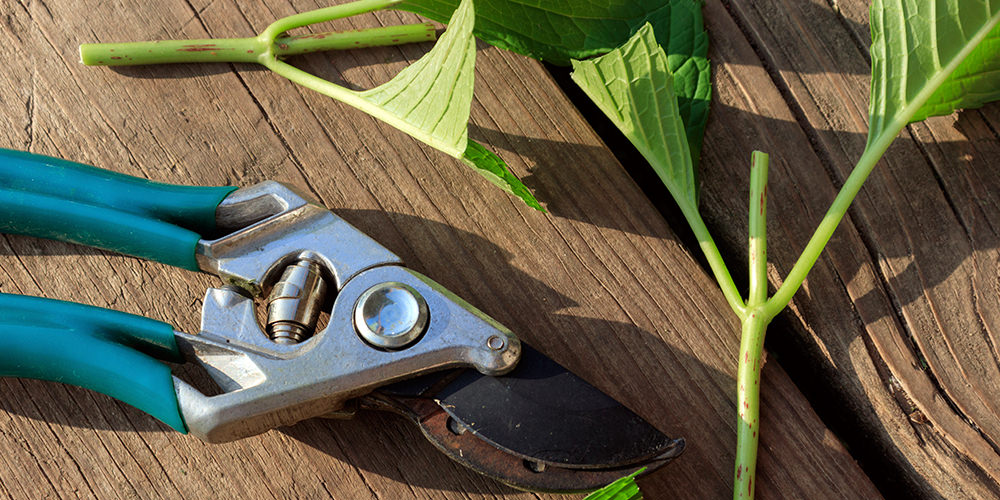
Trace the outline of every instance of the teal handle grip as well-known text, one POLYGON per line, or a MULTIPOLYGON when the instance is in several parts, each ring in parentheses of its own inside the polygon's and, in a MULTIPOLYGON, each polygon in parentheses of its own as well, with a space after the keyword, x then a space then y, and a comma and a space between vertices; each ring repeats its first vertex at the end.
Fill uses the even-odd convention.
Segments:
POLYGON ((186 433, 187 429, 180 411, 170 369, 158 360, 182 362, 172 328, 169 324, 130 314, 84 305, 43 298, 6 294, 0 294, 0 375, 62 382, 94 390, 125 402, 155 417, 176 430, 186 433))
POLYGON ((60 159, 0 148, 0 231, 72 242, 127 254, 191 270, 199 270, 194 253, 199 238, 216 230, 215 211, 220 202, 237 188, 184 186, 158 183, 60 159))

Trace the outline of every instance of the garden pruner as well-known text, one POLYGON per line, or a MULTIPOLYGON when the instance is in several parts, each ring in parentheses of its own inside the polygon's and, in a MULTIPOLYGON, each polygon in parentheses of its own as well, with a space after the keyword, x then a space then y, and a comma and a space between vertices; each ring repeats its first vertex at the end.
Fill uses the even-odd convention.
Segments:
POLYGON ((167 323, 101 308, 34 297, 0 294, 0 322, 9 332, 0 339, 0 375, 53 380, 93 389, 131 404, 174 428, 213 443, 235 440, 318 416, 351 415, 358 410, 388 410, 410 418, 443 453, 469 467, 518 488, 549 491, 590 490, 639 469, 661 467, 683 451, 684 440, 669 438, 628 409, 525 344, 504 327, 424 275, 403 266, 397 256, 326 209, 278 182, 265 182, 248 188, 179 186, 156 183, 63 160, 0 149, 0 231, 83 244, 220 276, 224 286, 209 289, 204 297, 200 332, 180 333, 167 323), (206 395, 176 376, 160 361, 200 363, 219 387, 206 395), (258 321, 255 298, 268 308, 258 321), (317 328, 321 314, 329 314, 325 327, 317 328))

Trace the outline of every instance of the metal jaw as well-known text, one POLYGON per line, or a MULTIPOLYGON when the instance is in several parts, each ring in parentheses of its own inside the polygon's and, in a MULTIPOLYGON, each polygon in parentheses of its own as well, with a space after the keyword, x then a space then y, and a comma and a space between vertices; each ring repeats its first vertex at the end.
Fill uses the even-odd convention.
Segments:
MULTIPOLYGON (((202 364, 223 392, 209 397, 175 377, 175 385, 181 410, 190 432, 211 443, 234 440, 337 411, 347 399, 358 397, 390 382, 444 368, 470 366, 487 375, 501 375, 513 369, 520 355, 520 341, 508 330, 425 276, 400 266, 399 258, 328 210, 310 202, 279 183, 269 182, 235 192, 218 207, 220 225, 226 228, 243 227, 220 239, 199 242, 198 255, 200 265, 233 286, 208 290, 204 301, 201 332, 197 335, 175 334, 186 358, 202 364), (288 267, 304 259, 317 264, 334 295, 328 326, 300 343, 286 344, 272 341, 258 322, 252 297, 259 297, 288 267), (419 335, 411 335, 404 344, 386 343, 394 348, 375 347, 358 332, 368 328, 368 334, 391 336, 392 328, 357 324, 358 310, 365 306, 372 290, 394 283, 425 305, 419 335)), ((282 286, 283 294, 295 288, 286 284, 282 286)), ((392 318, 371 317, 380 321, 392 318)))

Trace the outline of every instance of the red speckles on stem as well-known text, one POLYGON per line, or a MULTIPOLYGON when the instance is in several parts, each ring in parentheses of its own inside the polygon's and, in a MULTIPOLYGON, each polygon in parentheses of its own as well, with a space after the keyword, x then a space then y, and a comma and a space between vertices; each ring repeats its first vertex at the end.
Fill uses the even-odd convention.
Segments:
POLYGON ((765 206, 765 192, 761 192, 760 197, 760 214, 762 215, 764 214, 765 206))
POLYGON ((747 489, 747 495, 750 496, 752 495, 752 489, 753 479, 752 475, 749 479, 747 489))
POLYGON ((115 60, 120 60, 123 58, 119 56, 111 56, 110 59, 115 60))
POLYGON ((254 52, 254 50, 250 49, 251 50, 247 50, 248 55, 249 54, 253 54, 254 52))
POLYGON ((749 408, 749 403, 748 401, 744 401, 744 408, 748 410, 749 408))
POLYGON ((740 480, 742 475, 743 467, 743 466, 741 463, 738 467, 736 476, 737 480, 740 480))
POLYGON ((282 43, 278 45, 279 48, 283 50, 287 50, 288 48, 288 44, 286 43, 282 43))
POLYGON ((216 55, 215 51, 222 50, 236 50, 231 47, 220 47, 216 44, 190 44, 181 46, 182 47, 175 50, 178 52, 211 52, 216 55))

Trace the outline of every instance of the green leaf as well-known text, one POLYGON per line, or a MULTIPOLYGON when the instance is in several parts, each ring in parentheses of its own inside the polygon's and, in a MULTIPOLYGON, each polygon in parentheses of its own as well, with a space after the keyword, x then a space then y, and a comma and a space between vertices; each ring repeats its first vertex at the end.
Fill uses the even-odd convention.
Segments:
MULTIPOLYGON (((508 169, 502 159, 468 139, 468 127, 474 84, 475 40, 472 35, 475 19, 473 0, 463 0, 450 19, 447 30, 428 53, 404 69, 387 83, 368 91, 353 91, 310 74, 273 57, 262 62, 277 73, 299 84, 355 107, 407 133, 415 138, 464 162, 495 184, 525 201, 531 207, 544 211, 528 190, 508 169)), ((319 22, 311 15, 306 21, 319 22)))
POLYGON ((474 169, 485 178, 505 191, 521 199, 530 207, 542 212, 546 211, 519 179, 510 172, 505 162, 496 155, 475 141, 469 140, 467 149, 462 161, 474 169))
POLYGON ((473 94, 475 54, 475 41, 472 35, 475 13, 472 0, 463 0, 452 16, 447 30, 430 51, 417 61, 405 68, 390 81, 373 89, 357 93, 361 98, 378 107, 381 112, 376 116, 420 140, 456 158, 463 158, 467 147, 468 135, 467 127, 473 94))
POLYGON ((668 68, 667 55, 656 40, 651 26, 645 25, 623 46, 597 59, 573 62, 574 70, 572 78, 637 148, 652 166, 682 209, 697 212, 697 185, 694 168, 674 89, 674 79, 668 68))
POLYGON ((642 500, 644 497, 633 479, 646 470, 643 468, 630 475, 617 480, 609 485, 588 495, 584 500, 642 500))
POLYGON ((1000 0, 875 0, 870 11, 872 39, 872 74, 870 116, 869 147, 891 141, 906 123, 921 120, 929 116, 948 114, 957 109, 977 107, 1000 97, 1000 0))
MULTIPOLYGON (((702 0, 670 0, 669 5, 669 19, 658 17, 659 24, 653 24, 654 33, 666 52, 668 70, 673 74, 674 92, 677 97, 680 116, 684 124, 694 166, 698 165, 707 122, 712 91, 710 62, 707 57, 708 49, 708 36, 703 26, 702 8, 702 0)), ((697 169, 695 175, 697 180, 697 169)))
MULTIPOLYGON (((582 59, 605 53, 621 45, 644 24, 648 22, 658 29, 668 28, 671 17, 672 2, 661 0, 477 0, 476 35, 490 44, 534 58, 561 65, 569 65, 571 59, 582 59)), ((457 5, 459 0, 404 0, 399 7, 440 22, 445 21, 457 5)))
POLYGON ((463 0, 451 17, 448 28, 428 54, 406 68, 390 81, 374 89, 358 93, 360 97, 390 114, 382 119, 422 141, 461 160, 493 183, 537 210, 545 211, 525 186, 511 173, 503 160, 476 142, 468 140, 468 125, 474 85, 475 41, 472 34, 476 17, 472 0, 463 0))
MULTIPOLYGON (((582 59, 606 53, 622 45, 644 24, 649 23, 666 50, 669 70, 675 75, 675 88, 694 163, 698 163, 707 119, 711 92, 710 67, 707 55, 709 38, 703 27, 701 8, 704 0, 567 0, 556 2, 549 0, 476 0, 477 17, 474 32, 479 38, 495 46, 559 65, 569 65, 571 59, 582 59)), ((456 7, 458 0, 404 0, 400 7, 438 21, 444 21, 456 7)))

